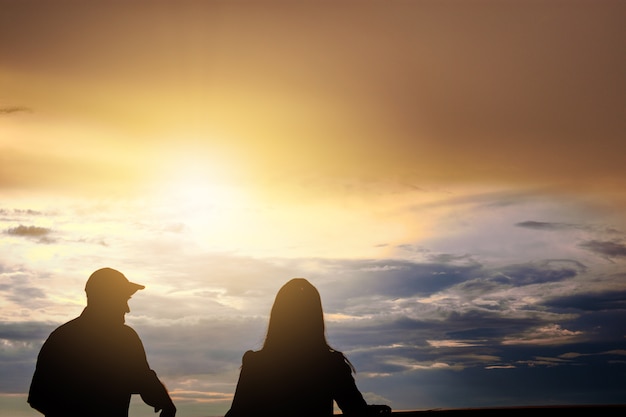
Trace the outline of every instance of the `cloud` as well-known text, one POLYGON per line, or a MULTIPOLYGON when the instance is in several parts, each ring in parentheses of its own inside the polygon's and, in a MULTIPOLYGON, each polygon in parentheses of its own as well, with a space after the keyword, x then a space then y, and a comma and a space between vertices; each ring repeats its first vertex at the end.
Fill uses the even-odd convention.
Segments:
POLYGON ((488 311, 476 308, 473 308, 467 311, 452 311, 448 314, 443 323, 432 322, 433 326, 439 324, 441 331, 445 331, 447 338, 464 340, 468 341, 472 340, 477 341, 479 345, 487 345, 497 343, 507 335, 513 333, 523 332, 528 329, 540 326, 545 323, 545 318, 535 314, 521 315, 520 314, 512 315, 507 311, 488 311))
MULTIPOLYGON (((515 312, 504 309, 485 310, 468 298, 455 298, 468 282, 499 276, 499 270, 524 277, 535 275, 541 278, 531 281, 540 286, 575 278, 582 266, 572 261, 549 261, 492 268, 481 266, 459 268, 460 275, 469 280, 441 286, 428 284, 426 293, 432 296, 432 304, 423 304, 408 296, 399 295, 394 291, 381 291, 377 282, 399 273, 393 283, 402 282, 406 273, 439 271, 445 264, 382 261, 316 260, 286 260, 275 264, 250 261, 249 267, 260 272, 261 282, 269 278, 268 272, 317 271, 311 281, 318 282, 324 304, 334 306, 329 310, 342 312, 342 305, 357 312, 368 311, 369 317, 359 313, 359 320, 342 320, 326 323, 330 344, 345 352, 357 369, 358 386, 365 392, 374 393, 402 405, 401 387, 416 387, 425 373, 431 382, 445 381, 452 391, 471 380, 478 384, 474 389, 483 396, 493 392, 495 379, 502 378, 502 372, 514 372, 520 377, 508 383, 521 389, 533 378, 550 377, 556 368, 572 368, 595 361, 593 370, 605 366, 607 361, 622 357, 624 349, 612 339, 601 345, 591 345, 579 336, 589 335, 596 322, 551 323, 540 309, 557 310, 555 298, 515 312), (610 355, 563 355, 569 352, 590 352, 592 348, 599 352, 618 352, 610 355), (436 304, 435 297, 445 295, 458 304, 436 304), (359 285, 360 302, 344 298, 359 285), (362 274, 370 279, 361 282, 362 274), (341 291, 332 291, 338 284, 341 291), (495 373, 491 377, 481 372, 495 373)), ((260 291, 254 302, 269 306, 281 281, 259 283, 252 292, 202 290, 208 283, 199 279, 178 288, 176 297, 137 297, 127 321, 138 331, 145 345, 151 365, 181 401, 200 404, 227 404, 234 389, 243 351, 260 347, 268 319, 255 313, 266 308, 249 308, 237 311, 223 309, 219 315, 206 314, 198 319, 188 318, 225 295, 247 298, 260 291), (186 307, 173 310, 169 320, 152 320, 156 308, 180 304, 186 307), (187 292, 188 287, 202 293, 187 292), (180 319, 171 319, 180 314, 180 319)), ((52 325, 44 323, 5 324, 0 330, 0 339, 6 339, 12 353, 0 353, 0 359, 15 365, 4 369, 12 375, 9 381, 25 391, 36 355, 37 341, 46 338, 52 325), (26 343, 29 347, 24 357, 26 365, 18 368, 12 355, 26 343)), ((481 290, 494 295, 506 287, 525 292, 529 286, 525 277, 519 287, 493 281, 481 290)), ((220 258, 222 268, 215 278, 228 288, 229 260, 220 258)), ((533 398, 543 398, 540 389, 523 391, 533 398)), ((615 370, 608 369, 607 378, 616 382, 615 370)), ((245 259, 232 258, 230 262, 245 266, 245 259)), ((469 406, 465 398, 458 406, 469 406)), ((558 371, 561 376, 568 371, 558 371)))
POLYGON ((616 228, 591 224, 566 223, 562 222, 526 221, 515 223, 516 227, 542 231, 563 231, 574 230, 592 233, 595 233, 611 235, 624 235, 624 233, 616 228))
POLYGON ((546 260, 542 261, 488 268, 484 266, 477 272, 476 276, 440 292, 419 301, 423 303, 427 303, 440 308, 445 307, 460 314, 472 311, 480 311, 501 314, 509 314, 513 312, 520 317, 535 310, 538 303, 553 291, 545 288, 553 288, 555 283, 573 282, 579 277, 584 276, 587 269, 583 264, 572 260, 546 260))
MULTIPOLYGON (((626 310, 626 290, 620 291, 607 291, 595 293, 591 293, 575 294, 553 298, 544 302, 543 305, 547 307, 562 309, 571 309, 590 312, 596 311, 617 310, 626 310)), ((626 279, 625 275, 620 279, 626 279)))
POLYGON ((0 115, 4 115, 20 113, 29 113, 33 110, 27 107, 19 106, 8 106, 10 107, 6 107, 0 108, 0 115))
MULTIPOLYGON (((554 294, 571 295, 572 288, 585 289, 573 284, 593 277, 585 265, 574 260, 549 260, 493 266, 478 263, 463 255, 430 256, 423 262, 389 259, 260 259, 218 254, 181 257, 174 250, 164 261, 145 269, 137 280, 149 287, 133 299, 127 321, 142 337, 151 365, 183 402, 191 404, 226 404, 234 389, 243 352, 261 347, 267 324, 267 316, 277 289, 292 276, 306 276, 320 291, 325 311, 329 316, 327 332, 330 345, 344 352, 356 367, 361 392, 373 392, 394 402, 403 400, 397 395, 406 386, 415 388, 425 373, 456 388, 474 374, 488 382, 495 377, 482 375, 480 371, 498 373, 534 369, 533 377, 549 369, 572 367, 592 363, 605 367, 607 362, 623 359, 623 355, 559 357, 568 352, 604 352, 625 350, 619 322, 625 322, 618 303, 609 312, 568 308, 568 304, 585 302, 554 294), (606 327, 601 339, 596 337, 598 326, 606 327)), ((26 390, 39 341, 45 338, 51 325, 39 322, 39 327, 27 323, 22 331, 17 322, 0 333, 10 351, 0 355, 0 362, 5 359, 11 383, 26 390), (21 369, 14 363, 16 352, 24 347, 28 349, 21 369)), ((35 274, 29 282, 14 272, 4 276, 5 289, 14 296, 23 292, 18 286, 33 287, 35 274)), ((155 253, 146 251, 133 262, 151 262, 155 253)), ((620 282, 620 276, 607 276, 609 282, 620 282)), ((612 299, 615 303, 625 295, 617 293, 612 299)), ((42 289, 53 281, 39 281, 42 289)), ((48 300, 38 307, 47 310, 48 300)), ((514 383, 522 388, 525 379, 514 383)), ((22 307, 28 307, 25 294, 22 307)), ((163 244, 156 247, 163 254, 163 244)))
POLYGON ((334 283, 334 288, 328 288, 329 293, 334 293, 333 300, 338 301, 342 300, 346 301, 353 297, 374 296, 404 297, 420 296, 424 297, 473 278, 477 277, 481 270, 481 265, 476 263, 470 263, 458 265, 445 262, 420 263, 401 260, 383 259, 381 260, 333 260, 319 261, 324 271, 331 274, 335 273, 341 279, 334 283))
POLYGON ((600 255, 603 255, 609 258, 622 257, 626 257, 626 244, 618 241, 606 241, 590 240, 582 243, 578 246, 600 255))
MULTIPOLYGON (((23 311, 30 309, 34 309, 41 306, 42 300, 46 298, 44 290, 38 283, 34 282, 28 272, 13 272, 0 265, 0 298, 13 303, 23 311)), ((3 311, 2 318, 19 315, 20 313, 14 309, 8 309, 3 311)))
POLYGON ((32 237, 39 237, 47 235, 51 232, 51 229, 34 226, 25 226, 21 225, 14 228, 7 229, 6 233, 10 235, 32 237))
POLYGON ((569 229, 574 228, 580 227, 572 224, 555 222, 549 222, 529 221, 520 222, 515 224, 515 226, 519 227, 532 229, 537 230, 543 230, 552 231, 569 229))
POLYGON ((34 304, 36 299, 42 299, 46 297, 44 292, 41 288, 37 287, 29 286, 21 286, 15 285, 9 286, 2 284, 0 286, 0 292, 10 291, 10 294, 6 298, 11 301, 18 303, 24 307, 34 304))
POLYGON ((220 392, 215 392, 197 391, 189 390, 175 389, 170 392, 171 397, 174 401, 181 400, 189 400, 202 403, 222 402, 226 400, 232 401, 233 394, 222 393, 220 392))
POLYGON ((28 385, 35 367, 35 360, 43 341, 55 327, 49 323, 31 322, 13 323, 5 322, 0 321, 0 372, 3 376, 0 380, 0 393, 23 393, 28 391, 28 385))
POLYGON ((25 215, 39 215, 43 214, 42 212, 30 209, 15 209, 11 210, 2 208, 0 208, 0 215, 4 216, 25 215))
POLYGON ((608 351, 595 353, 585 353, 569 352, 558 356, 561 358, 567 359, 571 359, 578 358, 583 356, 600 355, 626 356, 626 350, 620 349, 616 349, 618 350, 614 350, 608 351))
POLYGON ((36 322, 22 322, 18 323, 14 322, 0 322, 0 339, 14 341, 12 342, 33 343, 40 343, 45 339, 56 326, 50 323, 36 322))
POLYGON ((541 262, 507 266, 497 270, 491 280, 505 284, 510 284, 516 286, 521 286, 544 283, 557 282, 573 278, 586 269, 580 262, 568 260, 549 260, 541 262))
POLYGON ((42 227, 34 226, 28 226, 20 225, 13 228, 6 229, 5 233, 12 236, 16 236, 37 239, 41 243, 51 243, 56 241, 48 236, 52 233, 52 229, 42 227))
POLYGON ((548 324, 550 325, 528 329, 524 334, 507 336, 502 342, 503 345, 520 344, 543 345, 551 345, 556 344, 560 345, 571 342, 578 337, 583 335, 583 332, 579 331, 574 331, 563 328, 557 324, 548 324))
POLYGON ((428 344, 432 346, 437 348, 442 347, 470 347, 481 346, 482 344, 471 341, 455 340, 427 340, 428 344))

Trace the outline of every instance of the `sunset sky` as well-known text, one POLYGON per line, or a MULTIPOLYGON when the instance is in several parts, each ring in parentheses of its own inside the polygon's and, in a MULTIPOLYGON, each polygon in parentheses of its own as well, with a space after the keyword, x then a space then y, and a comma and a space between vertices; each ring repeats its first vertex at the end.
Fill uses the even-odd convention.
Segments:
MULTIPOLYGON (((275 292, 292 277, 306 277, 319 289, 326 315, 328 340, 355 364, 357 384, 368 401, 402 409, 626 402, 626 33, 624 1, 541 0, 319 1, 68 1, 0 0, 0 416, 39 416, 25 401, 40 346, 54 328, 80 314, 85 304, 84 283, 92 271, 109 265, 147 288, 134 296, 126 320, 143 339, 151 366, 169 389, 182 417, 220 416, 229 409, 244 351, 261 347, 275 292)), ((155 415, 139 399, 132 404, 131 417, 155 415)))

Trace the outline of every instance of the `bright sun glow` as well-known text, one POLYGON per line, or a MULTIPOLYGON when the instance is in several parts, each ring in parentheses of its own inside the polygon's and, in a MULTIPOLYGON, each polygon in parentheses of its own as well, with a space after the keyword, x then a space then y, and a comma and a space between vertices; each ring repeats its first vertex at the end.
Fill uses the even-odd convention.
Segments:
POLYGON ((155 224, 163 225, 168 230, 183 233, 185 244, 194 245, 204 251, 231 252, 253 256, 304 256, 330 256, 337 257, 374 256, 387 249, 380 242, 396 242, 404 237, 406 229, 396 216, 384 215, 388 211, 381 208, 398 203, 379 200, 366 210, 355 210, 353 204, 338 206, 329 200, 315 201, 294 199, 290 201, 267 199, 257 184, 236 182, 237 167, 222 154, 189 148, 184 150, 160 150, 162 158, 154 158, 168 163, 153 166, 153 175, 147 183, 148 195, 144 217, 150 215, 155 224))
POLYGON ((229 251, 242 249, 246 240, 241 238, 250 232, 251 214, 254 203, 244 187, 233 182, 230 174, 233 167, 226 159, 217 155, 207 155, 206 151, 190 148, 184 151, 161 150, 168 157, 160 159, 169 161, 166 165, 159 166, 152 178, 148 182, 148 197, 146 203, 156 222, 167 225, 184 233, 189 242, 198 245, 206 250, 229 251))
POLYGON ((164 179, 155 188, 154 197, 162 214, 172 220, 176 219, 194 227, 214 227, 221 223, 232 221, 233 216, 236 216, 241 206, 247 204, 242 190, 232 185, 218 183, 204 170, 192 167, 187 167, 164 179))

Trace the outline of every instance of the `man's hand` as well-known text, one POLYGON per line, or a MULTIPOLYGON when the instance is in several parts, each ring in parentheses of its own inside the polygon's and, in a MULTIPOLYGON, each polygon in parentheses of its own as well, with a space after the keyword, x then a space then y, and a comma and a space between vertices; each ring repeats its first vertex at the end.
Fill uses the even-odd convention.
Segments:
POLYGON ((172 405, 161 409, 155 406, 154 411, 156 413, 160 411, 161 411, 160 415, 158 416, 163 417, 175 417, 176 411, 177 411, 175 406, 173 405, 172 405))

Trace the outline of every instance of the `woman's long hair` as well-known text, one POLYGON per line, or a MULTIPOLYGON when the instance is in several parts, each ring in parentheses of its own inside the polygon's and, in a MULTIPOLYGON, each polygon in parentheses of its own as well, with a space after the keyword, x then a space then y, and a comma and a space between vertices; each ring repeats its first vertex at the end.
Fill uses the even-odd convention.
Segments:
POLYGON ((290 351, 295 350, 328 351, 333 349, 328 345, 325 335, 325 328, 320 295, 316 288, 304 278, 294 278, 281 287, 277 294, 271 311, 268 329, 263 348, 272 351, 290 351))
POLYGON ((331 352, 337 352, 342 355, 345 361, 354 372, 354 367, 344 355, 330 347, 326 339, 323 312, 320 295, 317 289, 307 280, 303 278, 294 278, 287 282, 277 293, 270 315, 268 329, 263 348, 264 352, 289 355, 296 354, 302 354, 313 355, 331 352))

